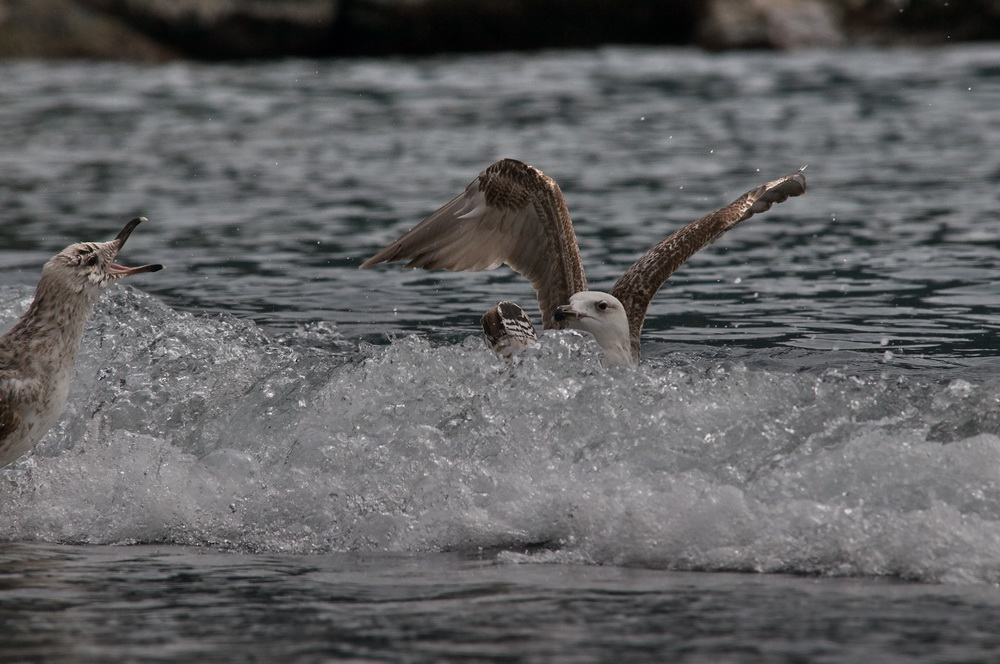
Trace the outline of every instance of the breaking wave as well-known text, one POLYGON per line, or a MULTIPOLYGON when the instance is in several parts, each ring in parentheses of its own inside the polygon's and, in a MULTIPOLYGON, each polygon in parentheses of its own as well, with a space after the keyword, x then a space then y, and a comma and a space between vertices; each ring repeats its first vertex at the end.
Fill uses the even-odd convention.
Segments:
MULTIPOLYGON (((408 336, 380 346, 343 338, 334 325, 317 323, 276 338, 240 318, 178 313, 151 296, 126 286, 108 292, 90 324, 65 415, 31 455, 0 472, 0 539, 102 544, 177 543, 259 552, 386 551, 461 551, 490 553, 505 561, 577 562, 691 570, 729 570, 834 575, 884 575, 931 582, 999 582, 1000 573, 1000 382, 828 368, 808 371, 776 370, 738 359, 672 355, 645 361, 638 370, 602 368, 597 345, 575 332, 548 334, 511 367, 499 363, 477 337, 449 344, 408 336)), ((11 322, 31 298, 25 288, 0 291, 0 320, 11 322)))

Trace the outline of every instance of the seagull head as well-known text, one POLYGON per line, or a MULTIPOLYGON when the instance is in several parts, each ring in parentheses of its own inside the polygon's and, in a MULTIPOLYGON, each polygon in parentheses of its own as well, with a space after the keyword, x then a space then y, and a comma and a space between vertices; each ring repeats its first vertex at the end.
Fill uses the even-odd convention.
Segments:
POLYGON ((565 321, 570 328, 589 332, 605 352, 605 365, 610 366, 625 364, 632 365, 636 364, 631 352, 629 323, 622 303, 612 295, 597 291, 584 291, 573 294, 568 304, 556 307, 554 317, 556 321, 565 321))
POLYGON ((82 294, 95 298, 105 289, 123 277, 146 272, 153 272, 161 270, 163 266, 159 264, 150 264, 137 267, 128 267, 115 262, 119 253, 134 229, 146 219, 141 216, 130 221, 113 240, 101 243, 93 242, 82 242, 71 245, 48 261, 42 270, 42 279, 50 281, 56 279, 73 293, 82 294))

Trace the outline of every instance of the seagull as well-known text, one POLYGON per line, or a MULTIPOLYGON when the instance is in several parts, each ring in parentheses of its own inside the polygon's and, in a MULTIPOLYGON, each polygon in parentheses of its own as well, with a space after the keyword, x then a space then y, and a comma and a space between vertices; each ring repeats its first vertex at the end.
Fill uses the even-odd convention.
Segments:
POLYGON ((0 469, 31 450, 57 420, 65 405, 76 360, 86 325, 102 292, 123 277, 162 270, 162 265, 152 264, 128 268, 114 261, 134 228, 147 219, 139 217, 131 220, 113 240, 101 243, 84 242, 71 245, 53 257, 44 265, 34 298, 28 310, 12 328, 0 338, 0 469))
MULTIPOLYGON (((604 352, 605 365, 638 365, 640 353, 640 336, 648 305, 661 286, 689 257, 747 218, 806 191, 804 168, 748 191, 730 204, 687 225, 660 241, 629 267, 608 292, 588 290, 577 241, 564 197, 556 181, 541 171, 516 159, 505 158, 488 167, 459 195, 359 266, 363 269, 385 261, 408 260, 407 268, 480 271, 506 264, 529 280, 536 292, 544 329, 573 328, 591 333, 604 352)), ((508 359, 535 340, 534 327, 516 304, 505 302, 487 312, 482 321, 489 345, 508 359)))

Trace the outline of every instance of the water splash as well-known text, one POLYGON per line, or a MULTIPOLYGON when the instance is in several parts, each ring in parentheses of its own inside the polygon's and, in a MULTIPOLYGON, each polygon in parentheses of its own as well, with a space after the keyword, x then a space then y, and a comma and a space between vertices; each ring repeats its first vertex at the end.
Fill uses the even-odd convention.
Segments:
MULTIPOLYGON (((638 370, 603 368, 597 346, 576 332, 549 334, 510 368, 501 363, 475 338, 441 346, 413 336, 379 346, 346 342, 332 326, 311 326, 274 340, 252 324, 229 316, 194 316, 177 312, 127 286, 106 296, 90 327, 65 416, 33 454, 0 473, 0 539, 109 543, 161 542, 218 546, 243 551, 306 552, 337 550, 442 551, 501 551, 500 560, 567 561, 683 569, 896 576, 926 581, 997 582, 1000 578, 1000 429, 996 408, 1000 384, 833 371, 797 372, 750 368, 744 362, 673 356, 645 362, 638 370)), ((25 293, 5 290, 0 306, 10 320, 24 303, 25 293)))

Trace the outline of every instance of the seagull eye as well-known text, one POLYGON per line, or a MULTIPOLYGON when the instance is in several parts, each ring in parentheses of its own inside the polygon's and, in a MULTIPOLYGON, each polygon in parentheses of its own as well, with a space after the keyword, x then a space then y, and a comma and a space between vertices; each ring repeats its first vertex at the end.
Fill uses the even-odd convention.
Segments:
POLYGON ((98 256, 92 253, 85 258, 84 263, 88 266, 93 266, 97 264, 98 260, 98 256))
POLYGON ((601 301, 597 304, 597 308, 602 311, 606 310, 608 307, 608 303, 605 301, 601 301))

